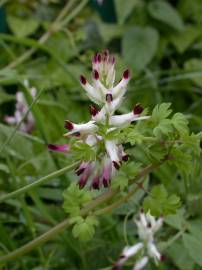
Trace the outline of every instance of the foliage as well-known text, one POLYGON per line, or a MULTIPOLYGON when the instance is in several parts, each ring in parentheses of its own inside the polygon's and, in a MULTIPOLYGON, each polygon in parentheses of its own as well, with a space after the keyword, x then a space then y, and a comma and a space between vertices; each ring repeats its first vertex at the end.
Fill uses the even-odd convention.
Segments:
MULTIPOLYGON (((127 242, 132 243, 137 240, 133 218, 142 205, 154 215, 164 215, 166 224, 159 237, 161 249, 168 259, 158 267, 162 269, 197 270, 202 268, 201 254, 202 232, 202 191, 201 151, 200 142, 202 135, 201 77, 202 73, 202 21, 201 17, 202 7, 201 0, 192 1, 188 0, 133 0, 129 1, 115 0, 105 0, 103 6, 99 6, 95 0, 42 1, 11 1, 0 1, 1 26, 0 41, 1 52, 0 67, 0 197, 0 255, 3 256, 61 224, 61 236, 49 238, 45 233, 46 242, 34 249, 30 248, 28 253, 2 263, 2 268, 15 270, 22 269, 85 269, 111 269, 111 262, 117 258, 127 242), (141 115, 151 115, 150 120, 138 122, 128 127, 105 134, 105 129, 101 127, 100 132, 109 139, 118 139, 123 143, 130 158, 124 163, 111 183, 111 188, 95 191, 78 188, 76 174, 71 171, 56 176, 49 182, 24 192, 20 189, 78 160, 96 160, 96 152, 86 144, 75 144, 74 138, 61 139, 61 134, 65 133, 63 120, 70 119, 74 122, 82 123, 89 119, 88 108, 89 102, 78 82, 79 75, 85 73, 89 76, 90 60, 94 52, 107 48, 116 55, 118 78, 126 65, 131 69, 132 75, 127 95, 118 113, 128 112, 138 101, 146 108, 141 115), (5 124, 5 115, 13 115, 17 91, 25 91, 24 84, 26 78, 31 86, 35 86, 40 94, 37 100, 27 100, 37 126, 30 135, 5 124), (72 152, 67 154, 48 152, 46 145, 51 142, 66 143, 71 143, 72 152), (2 202, 4 195, 15 190, 21 190, 20 194, 2 202), (68 219, 68 228, 59 222, 68 219), (107 11, 111 14, 117 14, 112 18, 107 18, 107 11), (92 206, 87 212, 83 209, 92 206), (133 194, 127 199, 128 193, 133 194)), ((147 269, 156 269, 155 265, 150 264, 147 269)), ((102 144, 97 151, 102 151, 102 144)))

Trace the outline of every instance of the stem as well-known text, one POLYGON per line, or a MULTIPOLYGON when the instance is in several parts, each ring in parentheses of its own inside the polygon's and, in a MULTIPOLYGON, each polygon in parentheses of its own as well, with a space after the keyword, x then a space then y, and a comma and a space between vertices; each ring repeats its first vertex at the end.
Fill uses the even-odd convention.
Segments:
POLYGON ((55 236, 62 231, 70 226, 72 224, 70 224, 68 219, 66 219, 60 223, 45 233, 33 240, 21 247, 12 252, 11 252, 4 256, 0 258, 0 265, 2 265, 2 264, 10 261, 30 251, 34 248, 47 241, 51 238, 55 236))
POLYGON ((51 179, 61 175, 77 166, 79 163, 80 162, 76 162, 72 164, 65 167, 50 174, 39 179, 32 183, 20 188, 20 189, 14 191, 0 197, 0 202, 2 202, 8 199, 10 199, 14 197, 18 196, 23 193, 28 191, 29 190, 37 187, 38 186, 43 184, 47 182, 51 179))
MULTIPOLYGON (((10 261, 30 251, 36 247, 44 243, 55 236, 59 233, 60 233, 71 225, 69 222, 69 219, 66 219, 45 233, 21 247, 10 253, 2 257, 0 257, 0 264, 2 264, 10 261)), ((113 197, 113 195, 117 194, 117 190, 113 190, 109 189, 108 191, 104 193, 99 196, 93 201, 85 206, 81 211, 81 215, 83 216, 87 215, 90 211, 94 209, 101 204, 105 202, 109 199, 113 197)), ((157 165, 149 165, 139 173, 139 175, 135 178, 136 180, 140 179, 157 167, 157 165), (150 170, 147 169, 150 168, 150 170)), ((130 198, 130 195, 126 196, 128 197, 129 196, 130 198)), ((137 187, 134 188, 137 189, 137 187)), ((132 182, 135 180, 131 181, 132 182)))

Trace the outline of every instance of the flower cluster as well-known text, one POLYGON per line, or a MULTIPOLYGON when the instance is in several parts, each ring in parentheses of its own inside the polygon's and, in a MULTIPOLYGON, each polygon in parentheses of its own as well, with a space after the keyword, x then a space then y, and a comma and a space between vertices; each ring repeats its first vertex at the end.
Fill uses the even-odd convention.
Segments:
MULTIPOLYGON (((94 56, 92 60, 92 83, 91 85, 83 75, 80 76, 80 82, 90 100, 94 102, 90 107, 91 120, 87 123, 75 124, 68 120, 65 121, 65 128, 69 131, 64 135, 65 137, 76 136, 82 142, 87 144, 98 152, 100 144, 104 145, 104 150, 98 155, 96 160, 87 162, 83 161, 76 170, 76 174, 80 176, 79 185, 80 189, 84 187, 89 179, 91 179, 91 187, 98 190, 101 186, 108 187, 111 179, 120 167, 123 161, 127 161, 128 157, 119 141, 115 139, 111 139, 107 135, 116 130, 131 124, 131 122, 139 120, 148 119, 150 116, 140 116, 143 110, 140 104, 135 105, 132 111, 126 114, 118 115, 114 115, 115 112, 119 107, 122 102, 127 89, 127 85, 130 79, 130 74, 129 70, 124 70, 122 78, 118 84, 114 86, 115 76, 115 58, 109 54, 109 53, 106 49, 103 53, 99 53, 94 56), (99 130, 104 127, 105 132, 104 136, 99 130)), ((50 144, 48 149, 52 150, 65 152, 70 148, 68 144, 62 145, 54 145, 50 144)))
MULTIPOLYGON (((24 94, 20 91, 19 90, 16 94, 16 100, 15 111, 13 116, 8 116, 7 114, 4 119, 7 124, 12 125, 18 125, 21 121, 27 112, 28 108, 28 107, 27 103, 24 97, 24 94)), ((29 112, 26 118, 21 124, 19 128, 19 130, 23 132, 30 133, 32 132, 35 126, 35 123, 34 118, 31 112, 29 112)), ((30 92, 33 98, 36 96, 36 88, 32 87, 30 90, 30 92)))
POLYGON ((157 263, 163 260, 164 256, 160 254, 154 242, 154 235, 161 227, 163 223, 163 217, 160 217, 160 218, 156 220, 150 213, 145 214, 143 210, 142 209, 139 216, 139 220, 135 220, 138 230, 138 235, 141 241, 132 246, 125 247, 119 259, 116 263, 112 269, 113 270, 120 270, 126 261, 131 257, 139 253, 140 257, 135 264, 133 270, 140 270, 144 268, 148 262, 150 257, 151 258, 157 263))

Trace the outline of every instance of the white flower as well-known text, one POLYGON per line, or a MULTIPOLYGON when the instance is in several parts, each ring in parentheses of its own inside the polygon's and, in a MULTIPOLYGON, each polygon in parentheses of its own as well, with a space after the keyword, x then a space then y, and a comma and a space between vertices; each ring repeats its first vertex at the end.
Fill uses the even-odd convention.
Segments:
MULTIPOLYGON (((28 106, 26 100, 25 100, 23 92, 19 91, 16 94, 16 100, 15 111, 13 116, 5 116, 4 121, 10 125, 18 125, 22 120, 28 109, 28 106)), ((20 126, 19 130, 23 132, 30 133, 34 129, 35 123, 34 118, 31 112, 29 112, 26 118, 20 126)), ((31 89, 30 87, 30 93, 33 98, 36 96, 36 88, 32 87, 31 89)), ((25 85, 27 86, 28 84, 29 83, 25 81, 25 85)))
POLYGON ((141 256, 140 255, 141 258, 137 260, 134 266, 133 270, 140 270, 144 268, 148 262, 150 257, 151 258, 156 262, 154 263, 158 263, 158 261, 162 260, 162 256, 158 250, 154 242, 154 234, 159 230, 163 223, 163 218, 161 217, 156 220, 149 212, 146 215, 142 209, 139 215, 139 219, 135 221, 138 229, 138 234, 140 242, 139 243, 129 247, 125 247, 119 259, 116 263, 113 268, 113 270, 117 270, 121 269, 123 265, 130 257, 135 255, 139 252, 141 256))

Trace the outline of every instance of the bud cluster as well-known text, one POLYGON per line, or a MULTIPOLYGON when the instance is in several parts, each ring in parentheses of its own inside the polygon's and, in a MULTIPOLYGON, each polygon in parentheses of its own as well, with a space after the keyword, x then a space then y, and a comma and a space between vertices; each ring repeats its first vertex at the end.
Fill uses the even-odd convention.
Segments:
MULTIPOLYGON (((68 131, 64 136, 66 137, 77 136, 80 141, 87 144, 95 150, 98 150, 100 144, 104 144, 105 149, 104 153, 99 154, 96 161, 82 162, 76 170, 76 174, 80 176, 79 185, 80 189, 84 187, 89 179, 91 179, 91 187, 98 190, 101 186, 108 187, 110 183, 110 179, 114 176, 116 172, 120 167, 123 161, 128 161, 128 156, 124 151, 123 147, 116 139, 107 139, 107 134, 119 128, 122 128, 132 123, 130 122, 147 119, 150 117, 148 116, 140 116, 143 110, 140 104, 135 105, 132 111, 126 114, 118 115, 114 114, 122 102, 127 89, 127 86, 130 79, 130 74, 129 70, 124 70, 122 78, 118 84, 114 86, 115 78, 115 58, 109 54, 108 50, 106 50, 102 53, 95 54, 92 60, 92 84, 89 83, 85 76, 81 75, 80 78, 80 82, 90 100, 94 102, 90 107, 91 120, 86 123, 77 124, 67 120, 65 122, 65 127, 68 131), (100 126, 105 127, 106 133, 104 137, 99 134, 100 126)), ((59 151, 65 151, 69 150, 69 145, 49 145, 49 149, 59 151)))

